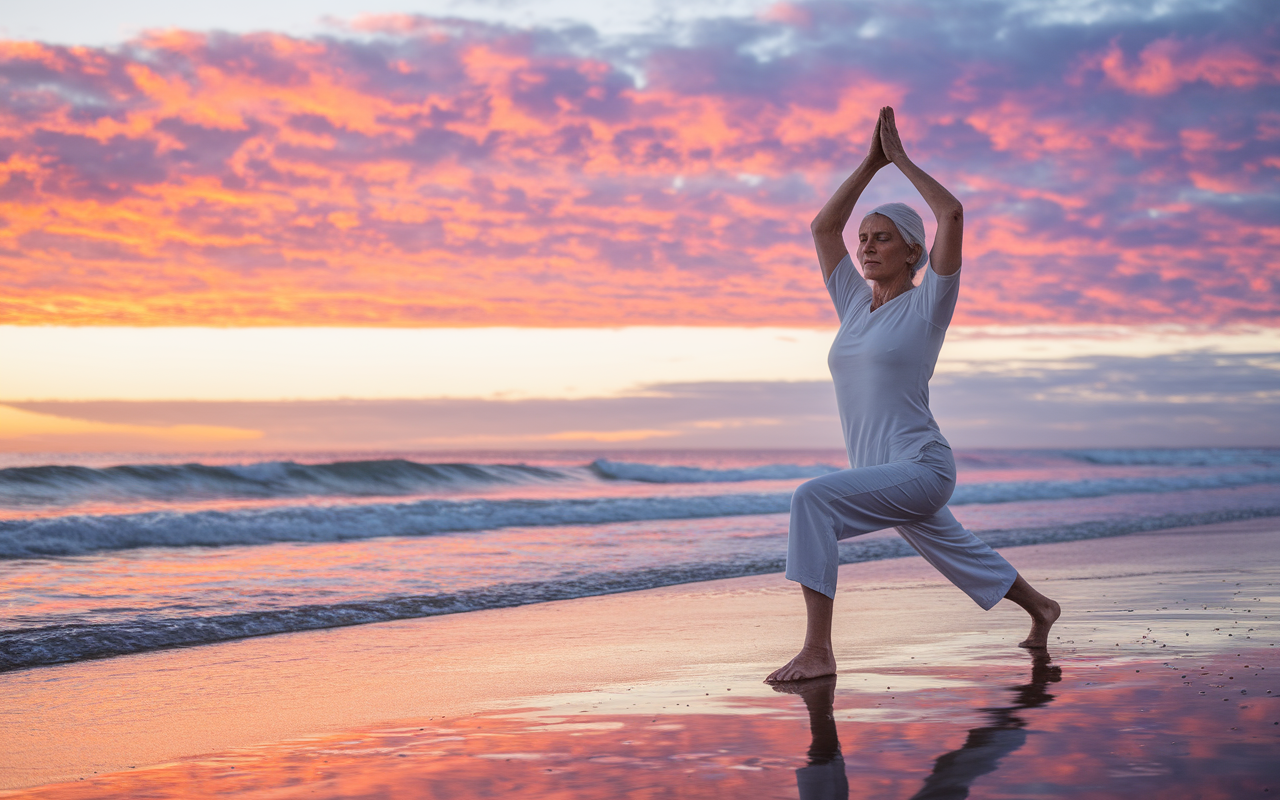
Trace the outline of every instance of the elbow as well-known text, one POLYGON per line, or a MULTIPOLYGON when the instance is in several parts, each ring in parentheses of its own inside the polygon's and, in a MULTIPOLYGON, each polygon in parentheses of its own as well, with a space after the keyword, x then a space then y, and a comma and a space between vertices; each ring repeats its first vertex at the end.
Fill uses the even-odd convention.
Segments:
POLYGON ((951 206, 944 210, 942 217, 950 222, 958 224, 963 224, 963 205, 957 201, 951 206))
POLYGON ((841 229, 821 213, 810 222, 810 230, 812 235, 817 236, 834 233, 841 233, 841 229))

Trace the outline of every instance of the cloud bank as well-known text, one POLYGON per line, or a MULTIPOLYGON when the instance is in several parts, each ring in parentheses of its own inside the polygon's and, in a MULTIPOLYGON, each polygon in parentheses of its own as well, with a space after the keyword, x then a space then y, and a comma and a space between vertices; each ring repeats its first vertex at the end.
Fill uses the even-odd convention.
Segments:
MULTIPOLYGON (((757 17, 702 20, 658 33, 606 38, 583 26, 524 30, 471 21, 385 15, 357 19, 333 36, 165 31, 107 49, 0 41, 0 321, 12 324, 202 325, 553 326, 648 324, 819 326, 834 319, 817 279, 806 224, 831 189, 861 157, 878 106, 898 106, 909 153, 954 189, 966 205, 966 288, 957 323, 1263 323, 1277 320, 1280 234, 1280 66, 1276 15, 1261 3, 1120 4, 1128 13, 1029 13, 1024 3, 915 1, 890 4, 814 2, 776 5, 757 17)), ((868 201, 908 196, 906 182, 892 176, 873 185, 868 201)))
MULTIPOLYGON (((97 401, 0 404, 0 444, 9 453, 184 450, 254 452, 339 451, 429 451, 483 449, 774 448, 843 448, 830 381, 726 381, 651 385, 642 395, 608 398, 495 400, 454 399, 249 402, 97 401)), ((1280 357, 1273 353, 1185 353, 1144 357, 1096 356, 1069 358, 1013 370, 948 374, 934 379, 931 404, 944 433, 955 447, 1119 447, 1280 446, 1280 357)))

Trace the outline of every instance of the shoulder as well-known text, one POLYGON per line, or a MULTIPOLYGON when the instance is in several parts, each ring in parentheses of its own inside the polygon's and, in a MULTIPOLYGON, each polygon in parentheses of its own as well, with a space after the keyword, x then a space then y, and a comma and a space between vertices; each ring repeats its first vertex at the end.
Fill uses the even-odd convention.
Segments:
POLYGON ((959 271, 946 276, 940 275, 928 267, 920 284, 912 292, 914 296, 912 304, 916 313, 932 325, 943 330, 948 326, 958 298, 959 271))
POLYGON ((943 285, 958 284, 962 270, 958 269, 950 274, 944 275, 938 273, 934 271, 932 263, 925 268, 921 286, 926 282, 935 282, 943 285))
POLYGON ((925 268, 924 275, 917 289, 920 295, 920 301, 934 303, 956 296, 960 280, 960 269, 948 275, 942 275, 934 271, 931 265, 925 268))
POLYGON ((870 289, 862 275, 855 267, 851 256, 846 254, 826 278, 826 287, 833 297, 843 296, 849 300, 864 293, 870 294, 870 289))
POLYGON ((856 271, 853 262, 851 254, 846 253, 839 261, 835 267, 826 278, 826 283, 829 285, 838 278, 848 280, 850 271, 858 277, 862 277, 856 271))

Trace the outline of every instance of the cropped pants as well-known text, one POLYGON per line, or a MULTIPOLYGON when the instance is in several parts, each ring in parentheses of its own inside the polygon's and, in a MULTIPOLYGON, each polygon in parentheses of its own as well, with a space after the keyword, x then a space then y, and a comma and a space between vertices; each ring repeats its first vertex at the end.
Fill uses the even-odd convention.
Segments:
POLYGON ((956 520, 946 505, 955 488, 955 464, 950 448, 940 443, 927 444, 914 459, 836 472, 805 482, 796 489, 791 504, 786 577, 834 599, 839 563, 837 541, 891 527, 944 576, 986 610, 997 604, 1009 590, 1018 574, 1011 564, 956 520))

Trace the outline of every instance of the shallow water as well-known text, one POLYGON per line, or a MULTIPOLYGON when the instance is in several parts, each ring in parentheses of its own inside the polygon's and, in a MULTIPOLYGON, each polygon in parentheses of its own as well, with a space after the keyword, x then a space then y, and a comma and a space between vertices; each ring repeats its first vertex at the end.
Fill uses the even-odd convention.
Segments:
MULTIPOLYGON (((197 456, 147 461, 131 455, 122 466, 101 455, 75 465, 11 461, 0 477, 0 671, 242 637, 483 609, 782 570, 790 493, 801 480, 835 469, 842 454, 830 451, 686 452, 659 453, 496 453, 466 461, 436 455, 371 454, 304 458, 287 454, 254 463, 197 456)), ((951 504, 959 520, 998 547, 1118 535, 1136 531, 1280 514, 1280 450, 976 451, 958 453, 959 483, 951 504)), ((890 532, 842 542, 844 562, 914 556, 909 547, 890 532)))
MULTIPOLYGON (((963 630, 901 646, 855 647, 842 656, 840 676, 776 689, 759 682, 766 665, 742 662, 688 666, 654 680, 514 700, 505 710, 447 719, 426 717, 249 747, 1 794, 32 798, 244 796, 249 798, 336 797, 438 798, 504 796, 580 798, 627 797, 929 798, 948 797, 1181 798, 1266 796, 1280 789, 1280 659, 1280 583, 1270 554, 1257 564, 1205 569, 1185 559, 1167 573, 1074 584, 1074 612, 1059 622, 1047 653, 1031 654, 986 630, 963 630)), ((23 682, 42 681, 39 673, 11 674, 23 682)))
POLYGON ((1280 662, 1273 649, 1252 649, 1228 655, 1096 664, 1090 659, 1021 656, 968 664, 898 669, 869 678, 857 672, 772 692, 719 681, 688 682, 679 687, 639 686, 632 697, 622 688, 541 708, 354 731, 258 747, 7 794, 24 798, 151 797, 332 797, 441 798, 511 796, 579 798, 652 797, 902 798, 1015 797, 1189 798, 1262 796, 1280 789, 1280 769, 1274 757, 1280 742, 1280 704, 1266 691, 1280 692, 1280 662))

